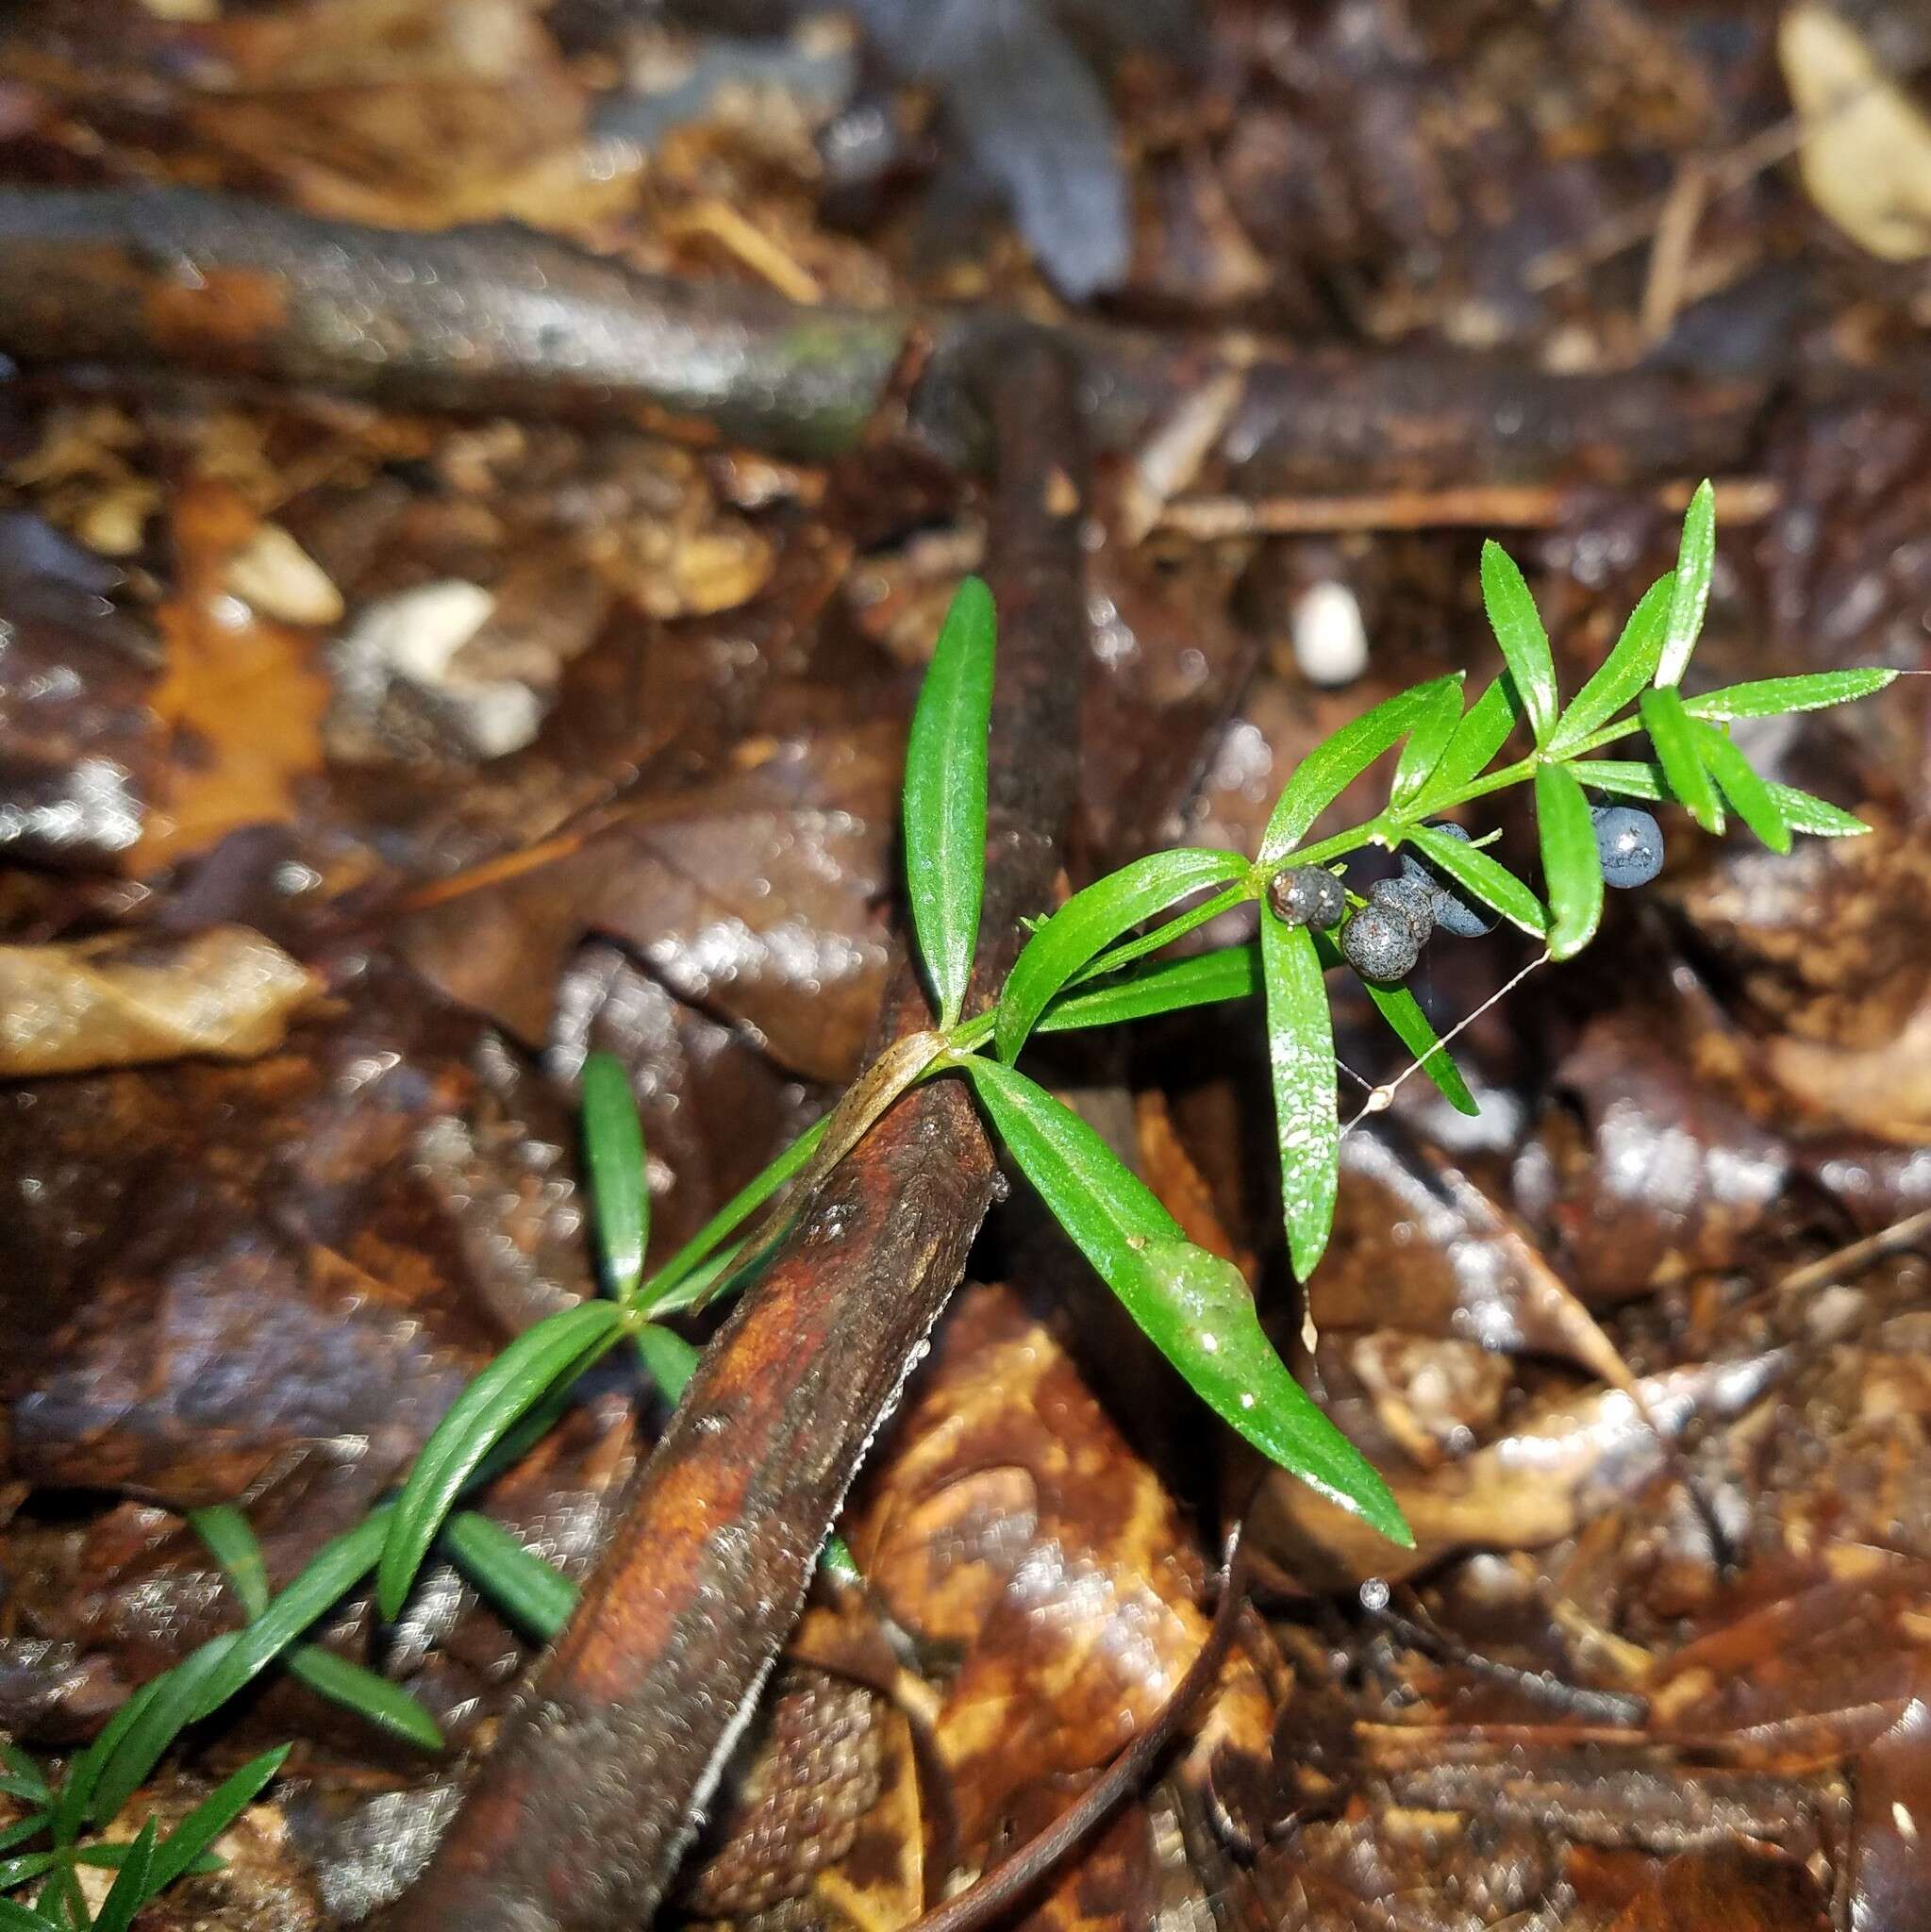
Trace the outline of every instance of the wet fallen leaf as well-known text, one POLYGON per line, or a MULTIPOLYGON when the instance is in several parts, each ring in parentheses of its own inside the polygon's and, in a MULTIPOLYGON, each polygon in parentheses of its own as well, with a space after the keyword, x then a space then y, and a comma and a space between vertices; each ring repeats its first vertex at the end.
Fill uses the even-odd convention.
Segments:
POLYGON ((0 1075, 17 1078, 152 1062, 191 1055, 241 1060, 280 1045, 291 1015, 321 992, 316 978, 269 940, 245 928, 225 926, 187 938, 158 942, 110 939, 57 946, 0 947, 0 1075))
POLYGON ((1931 253, 1931 124, 1877 59, 1865 39, 1850 22, 1827 7, 1807 4, 1787 8, 1778 29, 1778 49, 1784 78, 1804 128, 1799 162, 1805 189, 1822 211, 1869 252, 1889 261, 1917 260, 1931 253))

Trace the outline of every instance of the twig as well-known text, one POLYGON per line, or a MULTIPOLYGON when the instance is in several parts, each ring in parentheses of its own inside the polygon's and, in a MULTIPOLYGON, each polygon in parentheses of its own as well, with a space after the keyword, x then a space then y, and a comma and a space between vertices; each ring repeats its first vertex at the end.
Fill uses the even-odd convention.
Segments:
POLYGON ((1037 1887, 1102 1824, 1119 1803, 1140 1784, 1174 1740, 1184 1722, 1214 1681, 1232 1643, 1245 1592, 1245 1569, 1240 1524, 1236 1524, 1225 1541, 1223 1586, 1207 1638, 1155 1721, 1132 1739, 1099 1778, 1051 1824, 942 1906, 915 1921, 908 1932, 977 1932, 1037 1887))
MULTIPOLYGON (((459 1926, 467 1932, 617 1932, 646 1921, 663 1896, 804 1596, 816 1552, 874 1435, 921 1353, 994 1191, 991 1149, 956 1079, 918 1087, 886 1115, 827 1182, 759 1283, 707 1350, 566 1633, 504 1730, 424 1878, 382 1921, 391 1932, 459 1926)), ((1029 336, 1002 342, 987 397, 999 460, 988 568, 1001 613, 1002 647, 992 717, 988 879, 977 985, 995 986, 1018 948, 1020 916, 1047 905, 1075 791, 1078 683, 1087 654, 1080 525, 1087 492, 1070 366, 1050 344, 1029 336)), ((916 980, 902 967, 876 1046, 930 1024, 916 980)))

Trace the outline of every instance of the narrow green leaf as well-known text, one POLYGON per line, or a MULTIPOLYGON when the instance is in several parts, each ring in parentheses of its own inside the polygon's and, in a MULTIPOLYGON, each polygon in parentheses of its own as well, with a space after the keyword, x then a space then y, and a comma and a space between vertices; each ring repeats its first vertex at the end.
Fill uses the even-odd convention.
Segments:
POLYGON ((1419 824, 1409 827, 1407 837, 1441 871, 1474 896, 1532 936, 1542 937, 1548 929, 1548 915, 1530 889, 1483 849, 1457 840, 1432 825, 1419 824))
POLYGON ((1524 715, 1512 677, 1506 672, 1492 681, 1464 715, 1430 778, 1398 816, 1407 821, 1428 817, 1457 798, 1487 768, 1524 715))
POLYGON ((1261 1452, 1405 1547, 1411 1540, 1381 1479, 1294 1382, 1268 1342, 1240 1274, 1188 1244, 1168 1211, 1076 1114, 1018 1072, 995 1061, 974 1056, 962 1061, 981 1101, 1017 1165, 1135 1321, 1219 1414, 1261 1452))
POLYGON ((1250 874, 1213 893, 1171 919, 1161 920, 1143 932, 1107 949, 1075 974, 1071 984, 1076 987, 1098 981, 1185 937, 1236 907, 1256 898, 1257 889, 1250 874))
MULTIPOLYGON (((133 1842, 97 1840, 90 1844, 80 1845, 62 1855, 70 1857, 75 1865, 119 1872, 125 1867, 133 1842)), ((205 1854, 198 1858, 193 1869, 199 1874, 223 1870, 224 1860, 205 1854)))
POLYGON ((1483 545, 1480 569, 1481 586, 1486 611, 1538 745, 1545 744, 1555 726, 1558 708, 1556 679, 1549 640, 1521 570, 1499 544, 1489 539, 1483 545))
POLYGON ((41 1832, 51 1828, 52 1819, 50 1812, 38 1811, 12 1822, 0 1829, 0 1854, 10 1853, 19 1845, 26 1842, 41 1832))
POLYGON ((1773 782, 1770 791, 1787 823, 1793 831, 1818 836, 1830 837, 1858 836, 1870 832, 1870 826, 1852 813, 1827 801, 1796 788, 1773 782))
MULTIPOLYGON (((442 1735, 429 1711, 408 1692, 373 1671, 313 1644, 293 1647, 285 1661, 288 1672, 320 1695, 361 1716, 385 1732, 431 1752, 442 1748, 442 1735)), ((230 1506, 216 1506, 189 1513, 189 1521, 205 1541, 227 1574, 250 1621, 260 1616, 269 1607, 271 1592, 261 1548, 243 1514, 230 1506)))
POLYGON ((286 1666, 290 1674, 330 1702, 355 1713, 382 1732, 431 1754, 441 1752, 445 1737, 429 1710, 408 1691, 378 1673, 315 1643, 297 1645, 290 1652, 286 1666))
POLYGON ((1650 682, 1660 658, 1673 591, 1673 576, 1664 576, 1652 585, 1636 606, 1613 650, 1563 711, 1547 747, 1550 757, 1559 758, 1618 715, 1650 682))
POLYGON ((291 1743, 264 1752, 232 1774, 181 1820, 156 1852, 150 1874, 151 1890, 158 1892, 185 1874, 274 1779, 293 1748, 291 1743))
POLYGON ((903 797, 906 861, 914 930, 943 1030, 957 1020, 970 977, 981 908, 986 854, 987 743, 993 678, 997 622, 991 593, 984 581, 971 575, 962 582, 948 611, 918 699, 908 739, 903 797))
POLYGON ((600 1245, 610 1292, 619 1301, 627 1301, 637 1291, 648 1241, 650 1208, 642 1127, 630 1082, 622 1062, 607 1052, 591 1052, 585 1060, 581 1079, 584 1144, 600 1245))
POLYGON ((1578 759, 1570 761, 1567 769, 1586 787, 1622 797, 1660 803, 1673 797, 1663 782, 1659 769, 1652 764, 1639 761, 1578 759))
POLYGON ((1887 688, 1898 675, 1897 671, 1873 666, 1752 681, 1717 690, 1685 701, 1685 710, 1693 718, 1715 721, 1782 715, 1833 707, 1870 695, 1887 688))
POLYGON ((1390 788, 1390 808, 1397 811, 1421 791, 1442 758, 1462 720, 1462 693, 1459 682, 1443 678, 1433 687, 1433 695, 1422 708, 1398 758, 1390 788))
POLYGON ((1219 949, 1189 958, 1161 962, 1120 982, 1059 995, 1038 1021, 1035 1031, 1045 1033, 1127 1023, 1190 1008, 1251 996, 1260 990, 1260 971, 1257 946, 1250 944, 1219 949))
POLYGON ((543 1642, 555 1641, 574 1613, 580 1592, 563 1573, 494 1521, 475 1511, 464 1510, 453 1515, 444 1529, 441 1545, 462 1574, 519 1626, 543 1642))
POLYGON ((51 1804, 53 1795, 42 1768, 32 1757, 13 1741, 0 1742, 0 1752, 9 1769, 3 1789, 30 1804, 42 1805, 51 1804))
POLYGON ((1537 768, 1534 790, 1542 865, 1552 916, 1548 935, 1550 956, 1559 961, 1573 957, 1589 944, 1600 924, 1604 899, 1604 876, 1590 808, 1580 784, 1565 765, 1545 762, 1537 768))
POLYGON ((89 1807, 90 1815, 102 1822, 115 1815, 184 1728, 209 1716, 277 1657, 365 1575, 375 1563, 393 1512, 387 1505, 319 1550, 299 1574, 245 1629, 211 1640, 152 1683, 154 1693, 118 1741, 95 1786, 89 1807))
POLYGON ((1041 1012, 1074 974, 1126 931, 1196 891, 1243 876, 1250 868, 1240 854, 1207 849, 1180 849, 1151 854, 1091 884, 1067 901, 1033 934, 1020 955, 1000 996, 995 1025, 995 1050, 1008 1064, 1015 1058, 1041 1012))
POLYGON ((828 1536, 820 1553, 820 1566, 825 1574, 840 1583, 852 1587, 863 1586, 863 1575, 849 1547, 840 1536, 833 1534, 828 1536))
POLYGON ((94 1932, 126 1932, 139 1909, 153 1893, 149 1882, 158 1828, 157 1821, 151 1816, 142 1825, 119 1874, 93 1922, 94 1932))
POLYGON ((1261 840, 1256 870, 1271 874, 1299 843, 1324 808, 1357 777, 1395 743, 1435 701, 1435 693, 1443 682, 1460 685, 1461 673, 1450 678, 1432 680, 1390 696, 1334 733, 1299 763, 1276 803, 1261 840))
POLYGON ((465 1480, 505 1433, 550 1389, 599 1356, 621 1331, 624 1313, 613 1303, 593 1300, 558 1312, 521 1334, 458 1397, 424 1447, 395 1504, 378 1565, 377 1600, 384 1618, 399 1614, 424 1557, 465 1480))
MULTIPOLYGON (((1429 1080, 1457 1110, 1472 1117, 1481 1111, 1460 1071, 1412 992, 1403 984, 1383 984, 1363 980, 1358 983, 1429 1080)), ((1323 971, 1346 965, 1345 958, 1330 935, 1316 932, 1315 938, 1323 971)))
POLYGON ((77 1759, 71 1763, 61 1785, 51 1823, 56 1843, 72 1846, 90 1814, 100 1778, 126 1734, 136 1725, 159 1694, 169 1673, 165 1673, 138 1687, 77 1759))
POLYGON ((188 1523, 203 1540, 229 1579, 245 1615, 251 1619, 264 1611, 272 1595, 261 1547, 243 1513, 233 1506, 213 1506, 188 1512, 188 1523))
POLYGON ((1695 492, 1685 517, 1663 644, 1655 678, 1657 688, 1677 687, 1700 635, 1710 591, 1716 544, 1714 486, 1706 478, 1695 492))
POLYGON ((1738 815, 1767 847, 1781 855, 1790 853, 1792 843, 1791 830, 1766 781, 1752 768, 1723 727, 1692 718, 1691 729, 1702 763, 1738 815))
POLYGON ((814 1124, 747 1183, 642 1285, 636 1299, 640 1307, 663 1312, 685 1304, 678 1292, 691 1275, 712 1256, 718 1245, 811 1161, 824 1137, 829 1117, 814 1124))
POLYGON ((1643 693, 1640 705, 1640 717, 1670 787, 1696 821, 1709 831, 1720 832, 1723 825, 1717 796, 1700 757, 1690 720, 1686 714, 1680 695, 1673 687, 1658 687, 1643 693))
POLYGON ((28 1883, 72 1858, 75 1855, 69 1847, 19 1855, 0 1860, 0 1889, 10 1890, 28 1883))
POLYGON ((1268 1030, 1270 1074, 1274 1106, 1284 1216, 1291 1263, 1297 1278, 1305 1282, 1322 1257, 1331 1229, 1338 1182, 1339 1135, 1332 1025, 1324 977, 1313 937, 1306 928, 1290 928, 1277 920, 1262 919, 1260 941, 1268 1030))
POLYGON ((62 1932, 58 1922, 15 1901, 0 1898, 0 1932, 62 1932))
POLYGON ((633 1340, 640 1360, 669 1404, 674 1407, 679 1401, 700 1357, 700 1351, 681 1336, 657 1323, 646 1323, 638 1329, 633 1340))

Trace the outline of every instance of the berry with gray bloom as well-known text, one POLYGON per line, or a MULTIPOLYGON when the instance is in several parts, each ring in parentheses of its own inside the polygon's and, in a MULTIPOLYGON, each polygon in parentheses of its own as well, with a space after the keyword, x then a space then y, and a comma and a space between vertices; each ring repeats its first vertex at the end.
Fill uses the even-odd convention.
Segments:
POLYGON ((1658 875, 1664 860, 1664 838, 1656 818, 1645 810, 1626 805, 1592 806, 1591 814, 1606 885, 1623 891, 1646 885, 1658 875))
MULTIPOLYGON (((1425 859, 1412 851, 1405 851, 1402 858, 1403 876, 1425 881, 1433 890, 1435 924, 1442 931, 1458 938, 1483 937, 1494 928, 1498 917, 1480 902, 1467 899, 1425 859)), ((1472 842, 1470 833, 1454 822, 1440 822, 1433 828, 1466 843, 1472 842)))
POLYGON ((1340 948, 1348 962, 1363 979, 1380 982, 1398 981, 1414 968, 1422 950, 1411 924, 1402 911, 1372 903, 1359 908, 1341 930, 1340 948))
POLYGON ((1433 933, 1435 923, 1435 891, 1430 881, 1406 876, 1383 878, 1373 885, 1367 896, 1370 904, 1406 920, 1414 935, 1418 946, 1424 945, 1433 933))
POLYGON ((1268 885, 1269 903, 1275 915, 1287 925, 1329 929, 1339 924, 1346 910, 1346 891, 1335 874, 1319 866, 1290 866, 1276 873, 1268 885))

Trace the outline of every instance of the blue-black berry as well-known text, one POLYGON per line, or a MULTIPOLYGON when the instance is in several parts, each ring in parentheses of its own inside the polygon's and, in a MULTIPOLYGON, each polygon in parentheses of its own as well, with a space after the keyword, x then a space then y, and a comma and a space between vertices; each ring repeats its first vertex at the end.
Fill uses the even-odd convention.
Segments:
MULTIPOLYGON (((1423 880, 1433 889, 1435 924, 1441 931, 1459 938, 1482 937, 1493 929, 1497 917, 1483 904, 1467 898, 1428 861, 1412 851, 1403 851, 1403 876, 1423 880)), ((1471 836, 1461 825, 1444 821, 1432 827, 1465 843, 1471 841, 1471 836)))
POLYGON ((1268 884, 1269 903, 1275 916, 1290 926, 1308 926, 1325 930, 1339 924, 1346 909, 1346 894, 1340 878, 1320 866, 1290 866, 1276 873, 1268 884))
POLYGON ((1367 896, 1370 904, 1393 913, 1407 921, 1420 947, 1432 936, 1435 924, 1435 891, 1430 881, 1404 875, 1380 879, 1371 888, 1367 896))
POLYGON ((1362 978, 1378 982, 1398 981, 1415 967, 1421 949, 1412 925, 1403 914, 1390 908, 1371 903, 1357 909, 1341 930, 1340 945, 1347 960, 1362 978))
POLYGON ((1664 861, 1664 837, 1656 817, 1641 808, 1624 805, 1592 806, 1591 815, 1606 884, 1616 889, 1631 889, 1647 884, 1658 875, 1664 861))

